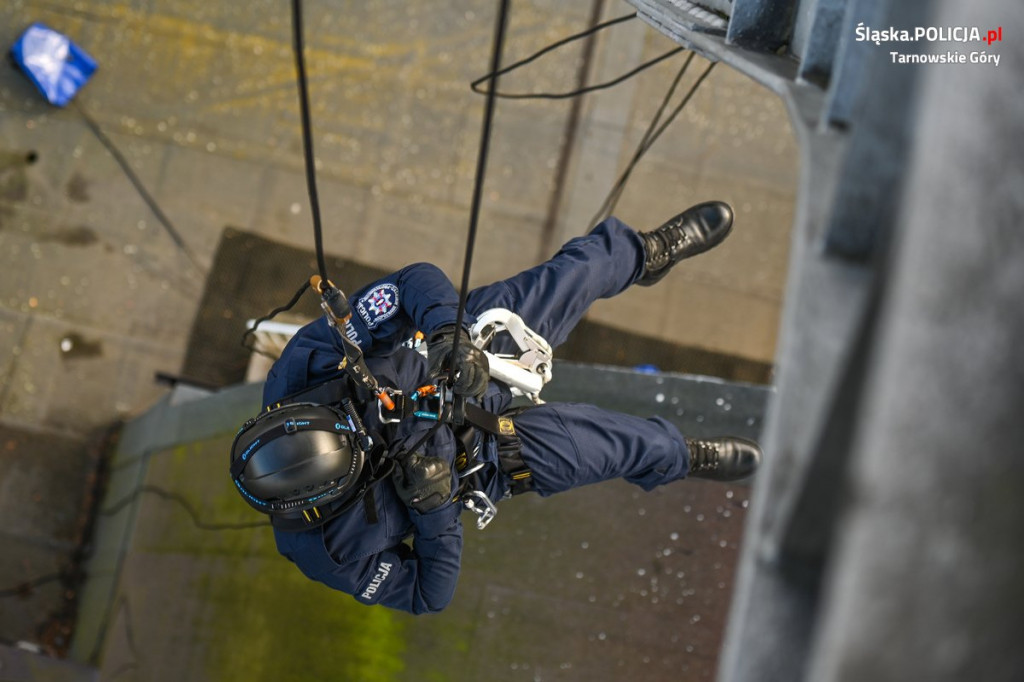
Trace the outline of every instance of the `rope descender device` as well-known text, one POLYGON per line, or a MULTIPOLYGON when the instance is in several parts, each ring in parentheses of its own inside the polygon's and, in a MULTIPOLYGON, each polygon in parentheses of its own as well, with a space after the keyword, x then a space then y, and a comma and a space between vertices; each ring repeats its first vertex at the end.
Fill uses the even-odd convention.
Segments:
POLYGON ((310 280, 310 285, 321 297, 321 305, 329 325, 336 330, 342 342, 345 357, 338 367, 345 371, 358 383, 375 395, 383 407, 389 410, 394 410, 394 403, 386 389, 381 387, 367 366, 361 349, 345 334, 344 329, 353 314, 345 294, 331 282, 317 275, 313 275, 310 280))

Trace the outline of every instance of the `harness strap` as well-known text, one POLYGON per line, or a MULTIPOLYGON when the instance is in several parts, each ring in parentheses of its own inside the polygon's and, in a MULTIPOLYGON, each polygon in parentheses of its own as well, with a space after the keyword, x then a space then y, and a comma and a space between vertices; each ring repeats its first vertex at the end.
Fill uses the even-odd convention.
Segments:
POLYGON ((535 487, 531 471, 522 458, 522 443, 515 431, 514 417, 530 407, 526 406, 508 411, 501 415, 495 414, 467 401, 464 406, 464 420, 471 425, 495 436, 497 443, 499 465, 502 472, 511 479, 510 491, 513 496, 527 492, 533 491, 535 487))
POLYGON ((369 525, 373 525, 379 522, 376 506, 375 491, 374 486, 369 486, 363 498, 364 506, 364 515, 366 520, 369 525))
POLYGON ((499 441, 498 448, 499 465, 503 473, 511 479, 510 492, 513 496, 528 492, 534 491, 536 486, 531 471, 525 463, 521 456, 521 441, 516 437, 513 442, 503 443, 499 441))
MULTIPOLYGON (((359 390, 353 390, 354 387, 347 376, 342 376, 301 390, 282 399, 273 406, 268 406, 267 411, 275 406, 280 406, 293 403, 306 402, 327 405, 338 404, 342 398, 352 393, 359 394, 359 390)), ((363 393, 370 393, 364 389, 363 393)))
MULTIPOLYGON (((498 415, 488 411, 472 403, 465 402, 463 408, 465 421, 474 426, 496 436, 515 437, 515 430, 511 416, 498 415)), ((513 413, 505 413, 511 415, 518 414, 518 411, 513 413)))
POLYGON ((238 478, 248 463, 250 451, 257 446, 262 446, 269 442, 285 435, 302 431, 351 432, 351 428, 338 420, 316 419, 293 420, 289 419, 282 424, 264 434, 250 445, 248 449, 244 452, 231 463, 230 472, 233 478, 238 478))

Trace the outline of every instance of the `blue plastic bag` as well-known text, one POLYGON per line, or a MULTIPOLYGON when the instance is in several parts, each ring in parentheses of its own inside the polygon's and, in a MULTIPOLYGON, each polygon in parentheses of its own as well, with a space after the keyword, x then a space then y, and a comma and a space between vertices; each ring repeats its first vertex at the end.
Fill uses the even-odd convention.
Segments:
POLYGON ((26 30, 12 47, 11 54, 15 62, 43 94, 49 102, 57 106, 65 106, 85 84, 98 67, 95 60, 66 36, 40 23, 35 23, 26 30))

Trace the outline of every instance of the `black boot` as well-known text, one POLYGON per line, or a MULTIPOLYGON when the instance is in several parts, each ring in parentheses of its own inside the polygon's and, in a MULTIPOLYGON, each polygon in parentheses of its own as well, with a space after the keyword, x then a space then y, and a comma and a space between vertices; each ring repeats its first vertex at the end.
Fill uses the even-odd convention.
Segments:
POLYGON ((753 474, 759 466, 762 456, 760 448, 755 442, 736 437, 722 437, 709 439, 685 439, 690 455, 690 465, 689 476, 724 481, 729 481, 745 478, 753 474))
POLYGON ((732 207, 723 202, 713 201, 697 205, 672 218, 656 230, 639 233, 643 241, 646 255, 644 274, 636 283, 642 286, 649 286, 660 280, 675 264, 684 259, 704 252, 721 242, 730 232, 733 221, 732 207))

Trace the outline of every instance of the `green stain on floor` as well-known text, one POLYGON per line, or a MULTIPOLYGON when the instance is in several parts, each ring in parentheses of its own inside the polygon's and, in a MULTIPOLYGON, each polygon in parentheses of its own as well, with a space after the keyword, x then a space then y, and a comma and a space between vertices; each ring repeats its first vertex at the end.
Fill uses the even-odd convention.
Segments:
MULTIPOLYGON (((150 493, 143 498, 131 552, 142 564, 186 561, 186 574, 167 582, 176 616, 182 620, 172 631, 186 631, 201 653, 193 649, 189 657, 201 657, 206 680, 274 681, 323 679, 386 682, 396 680, 405 668, 406 626, 410 617, 386 609, 366 607, 347 595, 307 579, 296 567, 278 553, 269 524, 251 528, 244 525, 265 522, 265 517, 245 504, 229 480, 227 455, 233 434, 157 452, 150 458, 146 481, 150 493)), ((155 584, 135 585, 148 593, 155 584)), ((146 601, 144 593, 131 599, 146 601)))
POLYGON ((290 563, 283 558, 275 562, 260 562, 260 571, 213 576, 206 584, 207 627, 214 643, 207 650, 207 669, 211 679, 236 680, 359 680, 367 682, 388 682, 397 679, 404 669, 405 640, 403 616, 384 609, 363 606, 350 597, 308 580, 290 563))

